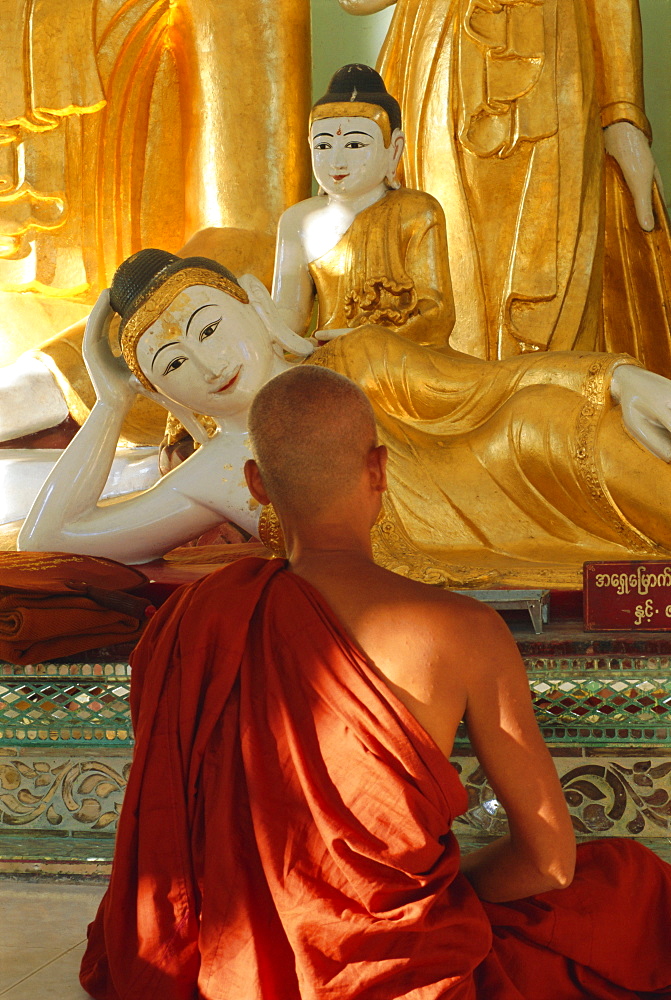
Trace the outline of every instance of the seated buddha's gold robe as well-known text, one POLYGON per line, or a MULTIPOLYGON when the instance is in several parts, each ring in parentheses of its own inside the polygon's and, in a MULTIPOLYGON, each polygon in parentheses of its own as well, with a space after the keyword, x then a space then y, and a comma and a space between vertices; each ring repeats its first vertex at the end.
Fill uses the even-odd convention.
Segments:
POLYGON ((390 569, 427 582, 460 585, 580 586, 582 562, 589 559, 667 556, 671 549, 671 522, 660 498, 670 495, 671 470, 628 436, 608 390, 614 367, 632 360, 625 356, 571 352, 536 353, 500 361, 482 361, 445 346, 453 320, 444 231, 438 223, 441 209, 430 196, 401 189, 359 214, 337 247, 309 266, 320 298, 319 328, 352 327, 352 331, 322 346, 306 363, 324 365, 351 378, 364 389, 374 408, 381 442, 389 448, 388 487, 382 515, 372 532, 376 562, 390 569), (406 310, 406 323, 391 322, 382 312, 406 310), (432 255, 415 251, 432 246, 432 255))
POLYGON ((671 376, 671 326, 668 313, 668 290, 671 283, 671 243, 668 218, 658 190, 653 193, 657 228, 648 235, 638 225, 631 196, 615 161, 604 153, 603 127, 627 120, 651 136, 643 105, 641 35, 637 0, 508 0, 398 0, 378 66, 389 90, 400 101, 408 146, 403 164, 407 184, 434 194, 445 210, 458 322, 452 345, 470 354, 489 359, 509 357, 530 350, 625 350, 652 370, 671 376))

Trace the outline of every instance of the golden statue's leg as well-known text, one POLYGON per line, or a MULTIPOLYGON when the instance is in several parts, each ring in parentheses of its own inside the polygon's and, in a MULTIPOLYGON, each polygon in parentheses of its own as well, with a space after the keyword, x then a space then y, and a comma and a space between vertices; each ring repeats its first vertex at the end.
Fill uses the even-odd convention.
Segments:
MULTIPOLYGON (((462 351, 486 358, 506 357, 530 350, 596 350, 601 332, 601 285, 604 231, 602 187, 603 143, 598 100, 609 104, 623 98, 599 92, 598 75, 604 69, 595 53, 595 30, 586 12, 593 0, 545 0, 541 3, 470 4, 451 0, 399 0, 379 65, 390 89, 401 103, 409 145, 405 159, 406 182, 434 194, 445 210, 457 316, 452 345, 462 351)), ((614 8, 632 7, 631 0, 598 3, 608 20, 614 8)), ((625 60, 633 58, 624 31, 619 42, 625 60)))

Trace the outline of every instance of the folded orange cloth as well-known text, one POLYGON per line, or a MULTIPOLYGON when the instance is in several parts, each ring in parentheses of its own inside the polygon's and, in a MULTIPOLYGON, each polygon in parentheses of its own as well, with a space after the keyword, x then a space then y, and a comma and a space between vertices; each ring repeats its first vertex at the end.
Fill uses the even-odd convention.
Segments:
POLYGON ((21 665, 56 658, 122 642, 132 642, 139 638, 147 618, 150 602, 126 592, 147 582, 146 576, 140 571, 109 559, 64 553, 0 552, 0 658, 21 665))

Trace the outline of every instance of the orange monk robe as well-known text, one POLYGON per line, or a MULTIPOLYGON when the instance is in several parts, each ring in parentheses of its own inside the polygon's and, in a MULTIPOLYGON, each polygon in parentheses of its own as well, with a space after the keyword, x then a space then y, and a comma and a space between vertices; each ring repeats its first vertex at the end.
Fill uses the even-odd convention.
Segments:
POLYGON ((485 908, 459 870, 459 850, 450 825, 466 806, 466 795, 452 766, 355 648, 321 597, 281 562, 247 558, 177 592, 153 619, 134 657, 132 703, 137 747, 120 822, 112 880, 90 932, 81 974, 82 985, 98 1000, 471 1000, 544 1000, 538 968, 551 972, 551 1000, 578 997, 627 998, 639 995, 630 990, 671 988, 671 870, 646 850, 619 840, 583 849, 577 887, 505 906, 485 908), (614 971, 623 988, 608 985, 614 971), (583 976, 592 993, 578 991, 583 976))

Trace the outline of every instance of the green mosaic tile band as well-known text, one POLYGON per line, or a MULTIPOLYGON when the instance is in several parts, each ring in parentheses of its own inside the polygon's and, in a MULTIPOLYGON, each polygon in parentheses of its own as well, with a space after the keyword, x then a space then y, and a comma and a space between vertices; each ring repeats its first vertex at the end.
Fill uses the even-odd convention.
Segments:
MULTIPOLYGON (((581 656, 570 658, 525 658, 538 721, 547 742, 562 745, 626 745, 671 743, 671 660, 668 656, 591 658, 581 656)), ((129 710, 130 667, 126 662, 88 663, 48 663, 22 667, 0 663, 0 745, 11 746, 67 743, 73 745, 132 746, 129 710)), ((463 746, 467 736, 460 730, 455 746, 463 746)))
POLYGON ((129 708, 130 668, 127 663, 93 663, 48 663, 22 667, 4 663, 0 664, 0 745, 12 746, 63 743, 74 745, 131 746, 132 742, 129 708))
POLYGON ((671 659, 667 656, 621 656, 602 658, 526 658, 525 663, 528 674, 538 722, 547 742, 594 744, 660 742, 671 740, 671 659))

